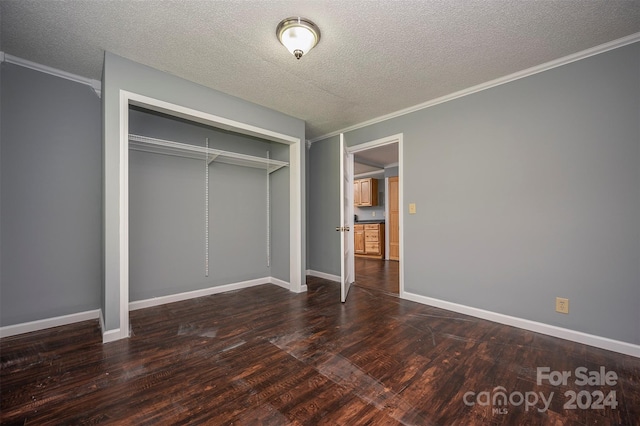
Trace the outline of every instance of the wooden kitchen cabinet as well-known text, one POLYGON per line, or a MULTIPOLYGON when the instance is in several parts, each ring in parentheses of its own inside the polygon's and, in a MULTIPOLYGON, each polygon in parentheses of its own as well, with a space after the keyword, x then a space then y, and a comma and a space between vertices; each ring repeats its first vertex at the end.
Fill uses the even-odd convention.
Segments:
POLYGON ((371 178, 367 178, 363 179, 359 179, 354 181, 354 205, 359 207, 368 206, 374 206, 378 205, 378 180, 371 178))
POLYGON ((384 223, 355 225, 354 242, 354 250, 355 254, 368 257, 384 258, 385 237, 384 228, 384 223), (359 244, 363 244, 364 247, 359 250, 359 244), (358 227, 362 227, 360 232, 358 227))
POLYGON ((364 225, 354 225, 354 250, 355 254, 365 254, 365 234, 364 225))

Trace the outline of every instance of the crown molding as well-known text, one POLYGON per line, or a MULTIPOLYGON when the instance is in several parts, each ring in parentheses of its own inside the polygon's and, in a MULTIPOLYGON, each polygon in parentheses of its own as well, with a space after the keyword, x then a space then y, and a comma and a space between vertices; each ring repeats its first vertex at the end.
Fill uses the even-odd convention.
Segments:
POLYGON ((380 176, 384 176, 384 169, 380 169, 382 170, 377 170, 358 174, 354 174, 354 176, 353 177, 358 179, 363 178, 372 177, 382 175, 380 176))
POLYGON ((374 167, 382 171, 383 171, 385 166, 381 164, 372 161, 366 160, 361 159, 363 158, 354 158, 354 163, 357 163, 372 167, 374 167))
POLYGON ((99 80, 95 80, 84 77, 41 64, 23 59, 0 51, 0 62, 5 62, 31 69, 58 77, 72 81, 89 86, 94 91, 98 97, 101 97, 101 83, 99 80))
POLYGON ((468 88, 410 107, 365 121, 309 140, 312 143, 381 122, 408 114, 453 100, 498 86, 533 75, 596 55, 640 41, 640 32, 621 38, 551 61, 468 88))

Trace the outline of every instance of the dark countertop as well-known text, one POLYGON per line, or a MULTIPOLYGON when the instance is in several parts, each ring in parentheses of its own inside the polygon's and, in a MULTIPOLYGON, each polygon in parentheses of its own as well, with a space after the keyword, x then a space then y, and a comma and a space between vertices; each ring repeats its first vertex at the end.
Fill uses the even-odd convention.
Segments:
POLYGON ((356 224, 372 224, 381 223, 385 223, 385 220, 383 219, 379 219, 381 220, 360 220, 353 223, 356 224))

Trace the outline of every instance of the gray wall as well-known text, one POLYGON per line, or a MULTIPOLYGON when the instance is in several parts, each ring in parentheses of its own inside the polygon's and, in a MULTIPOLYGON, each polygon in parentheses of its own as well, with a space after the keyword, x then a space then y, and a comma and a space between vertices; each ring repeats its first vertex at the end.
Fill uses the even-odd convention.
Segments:
MULTIPOLYGON (((272 271, 267 265, 267 174, 265 170, 213 162, 209 166, 209 276, 205 277, 205 162, 131 150, 129 175, 130 209, 129 235, 130 239, 130 301, 140 300, 252 279, 270 276, 272 271)), ((130 114, 130 133, 204 146, 204 138, 209 138, 209 147, 263 157, 273 149, 272 143, 152 113, 131 109, 130 114)), ((285 169, 286 180, 278 186, 271 182, 271 192, 286 194, 285 206, 288 210, 288 174, 285 169)))
POLYGON ((309 269, 335 275, 340 275, 340 234, 334 230, 340 221, 340 191, 339 187, 340 157, 340 144, 339 137, 338 136, 319 142, 313 143, 309 151, 309 224, 308 228, 309 250, 308 265, 309 269))
MULTIPOLYGON (((119 107, 120 91, 125 90, 175 104, 182 105, 200 111, 296 137, 304 142, 304 125, 303 121, 196 84, 117 56, 106 52, 103 71, 103 145, 104 167, 104 295, 103 311, 106 331, 117 330, 120 326, 120 295, 119 278, 120 274, 119 229, 119 136, 120 122, 119 107)), ((305 182, 305 152, 303 146, 300 150, 301 193, 302 231, 305 229, 305 182)), ((277 261, 286 261, 286 266, 272 264, 272 269, 280 272, 278 278, 289 280, 289 256, 278 258, 277 261)), ((288 216, 273 216, 273 229, 288 227, 288 216)), ((289 252, 289 239, 274 241, 273 251, 289 252)), ((305 268, 306 244, 304 232, 302 232, 301 248, 302 260, 301 277, 305 268)))
MULTIPOLYGON (((404 133, 404 203, 416 203, 418 213, 410 216, 404 208, 404 254, 405 288, 408 292, 637 344, 640 340, 640 151, 640 44, 636 43, 433 107, 347 133, 344 140, 351 146, 398 133, 404 133), (570 315, 554 312, 555 296, 570 298, 570 315)), ((309 254, 339 250, 339 243, 316 240, 321 247, 309 254)), ((332 141, 314 143, 310 163, 315 164, 313 153, 323 145, 333 148, 332 141)), ((337 216, 333 209, 325 209, 326 216, 337 216)), ((317 168, 330 167, 321 161, 317 168)), ((336 270, 333 263, 326 270, 336 270)), ((324 154, 327 159, 337 154, 324 154)))
POLYGON ((399 167, 395 166, 397 167, 391 167, 385 168, 385 175, 384 173, 385 178, 398 176, 399 174, 399 167))
POLYGON ((87 86, 11 64, 2 63, 0 132, 1 168, 0 260, 2 265, 0 284, 0 325, 5 326, 100 308, 101 218, 101 181, 100 98, 87 86))

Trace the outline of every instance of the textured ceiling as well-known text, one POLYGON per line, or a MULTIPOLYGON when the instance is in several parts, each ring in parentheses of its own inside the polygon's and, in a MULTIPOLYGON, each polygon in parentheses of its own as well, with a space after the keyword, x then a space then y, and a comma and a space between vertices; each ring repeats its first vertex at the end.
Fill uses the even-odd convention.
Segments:
POLYGON ((364 164, 378 168, 383 168, 392 165, 397 165, 399 159, 398 144, 393 143, 354 153, 354 160, 359 163, 364 164))
POLYGON ((338 130, 635 33, 640 31, 640 1, 616 0, 473 0, 371 1, 367 0, 259 1, 201 1, 191 0, 169 1, 100 1, 86 0, 64 1, 0 0, 1 26, 0 50, 12 55, 93 79, 100 79, 105 50, 215 89, 305 120, 308 140, 338 130), (299 15, 313 20, 322 30, 322 38, 317 47, 298 61, 275 39, 275 27, 282 18, 299 15))
POLYGON ((354 153, 354 175, 357 176, 365 173, 368 177, 383 178, 384 176, 384 167, 398 166, 399 156, 399 150, 397 142, 372 148, 354 153))

